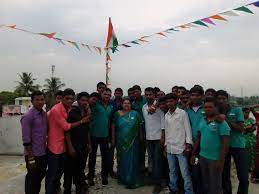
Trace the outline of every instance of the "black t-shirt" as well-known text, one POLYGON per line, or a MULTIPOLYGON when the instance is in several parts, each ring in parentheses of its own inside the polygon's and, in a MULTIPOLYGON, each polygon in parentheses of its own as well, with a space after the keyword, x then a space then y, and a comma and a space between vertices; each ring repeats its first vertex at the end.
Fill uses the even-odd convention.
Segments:
MULTIPOLYGON (((68 131, 70 135, 72 144, 74 146, 79 146, 77 145, 85 146, 88 144, 88 140, 89 124, 84 123, 68 131)), ((82 113, 79 107, 75 106, 73 106, 71 111, 69 112, 67 121, 70 123, 72 123, 80 121, 83 117, 82 113)))

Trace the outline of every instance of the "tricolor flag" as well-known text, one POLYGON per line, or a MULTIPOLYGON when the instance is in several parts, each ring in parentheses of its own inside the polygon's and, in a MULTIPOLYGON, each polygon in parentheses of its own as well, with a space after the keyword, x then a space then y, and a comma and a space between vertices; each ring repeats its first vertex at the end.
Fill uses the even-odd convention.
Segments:
POLYGON ((113 53, 117 50, 118 44, 118 40, 115 34, 111 20, 111 18, 109 18, 108 36, 107 37, 106 47, 107 49, 111 49, 113 53))

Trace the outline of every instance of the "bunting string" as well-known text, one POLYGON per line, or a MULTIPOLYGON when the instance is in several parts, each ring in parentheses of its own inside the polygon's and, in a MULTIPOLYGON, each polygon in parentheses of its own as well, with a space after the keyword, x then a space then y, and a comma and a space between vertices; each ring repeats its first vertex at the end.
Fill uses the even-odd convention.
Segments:
MULTIPOLYGON (((217 14, 206 17, 184 24, 177 25, 155 33, 147 35, 141 36, 141 37, 127 42, 119 43, 116 36, 110 32, 110 40, 109 44, 107 43, 105 47, 95 46, 97 45, 91 45, 71 40, 63 39, 56 36, 56 32, 47 33, 43 32, 35 32, 20 28, 17 27, 17 25, 0 25, 0 29, 4 27, 10 29, 20 31, 31 34, 43 36, 51 40, 53 40, 62 45, 71 45, 79 51, 83 48, 87 48, 91 52, 95 52, 101 55, 107 51, 111 50, 114 52, 118 51, 118 47, 127 48, 131 48, 135 45, 141 45, 149 42, 152 37, 158 36, 162 38, 168 38, 170 34, 176 33, 194 28, 206 28, 215 27, 219 21, 227 22, 229 17, 235 17, 240 16, 240 13, 254 14, 250 7, 259 7, 259 1, 255 1, 257 2, 250 3, 236 8, 221 12, 217 13, 217 14)), ((111 60, 110 54, 106 55, 107 61, 111 60)))

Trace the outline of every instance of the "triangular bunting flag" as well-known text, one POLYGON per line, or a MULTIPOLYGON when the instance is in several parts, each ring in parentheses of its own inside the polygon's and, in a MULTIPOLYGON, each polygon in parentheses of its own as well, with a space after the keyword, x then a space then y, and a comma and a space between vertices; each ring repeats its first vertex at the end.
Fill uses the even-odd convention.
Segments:
POLYGON ((233 11, 227 11, 220 14, 223 14, 221 15, 232 16, 240 16, 238 14, 233 11))
POLYGON ((136 41, 131 41, 131 43, 135 44, 139 44, 138 45, 140 44, 136 41))
POLYGON ((178 27, 183 28, 189 28, 189 27, 185 25, 181 25, 178 27))
POLYGON ((205 18, 203 19, 202 20, 202 21, 208 23, 208 24, 217 25, 209 18, 205 18))
POLYGON ((203 26, 208 27, 208 25, 203 22, 199 20, 196 21, 192 23, 203 26))
POLYGON ((9 25, 11 26, 7 26, 7 27, 15 29, 16 27, 16 25, 9 25))
POLYGON ((108 61, 112 61, 110 56, 108 52, 106 54, 106 60, 108 61))
POLYGON ((251 10, 244 6, 240 7, 233 10, 239 11, 243 11, 244 12, 253 14, 253 12, 251 10))
POLYGON ((228 21, 226 19, 219 15, 212 15, 214 16, 210 16, 210 18, 224 21, 228 21))
POLYGON ((259 7, 259 1, 252 3, 254 6, 259 7))
POLYGON ((126 44, 122 44, 122 46, 124 46, 125 48, 132 47, 126 44))
POLYGON ((52 32, 54 33, 39 33, 39 34, 49 38, 50 39, 52 39, 56 34, 56 32, 52 32))
POLYGON ((158 32, 160 33, 155 33, 161 36, 168 37, 162 32, 158 32))
POLYGON ((65 45, 65 44, 62 39, 58 38, 54 38, 56 37, 52 38, 57 41, 57 42, 63 44, 61 45, 65 45))
POLYGON ((170 28, 165 31, 180 31, 174 28, 170 28))
POLYGON ((80 51, 80 49, 77 43, 72 41, 68 41, 70 40, 66 41, 70 43, 74 46, 80 51))
POLYGON ((191 23, 185 25, 188 27, 197 27, 197 26, 191 23))
POLYGON ((141 38, 137 40, 140 40, 138 41, 145 42, 150 42, 142 38, 141 38))
POLYGON ((116 49, 118 45, 118 40, 115 34, 111 20, 111 18, 109 18, 109 22, 108 33, 107 37, 106 48, 111 48, 113 53, 118 49, 116 49))
POLYGON ((101 56, 102 52, 102 51, 100 47, 98 47, 94 46, 94 47, 98 52, 101 56))

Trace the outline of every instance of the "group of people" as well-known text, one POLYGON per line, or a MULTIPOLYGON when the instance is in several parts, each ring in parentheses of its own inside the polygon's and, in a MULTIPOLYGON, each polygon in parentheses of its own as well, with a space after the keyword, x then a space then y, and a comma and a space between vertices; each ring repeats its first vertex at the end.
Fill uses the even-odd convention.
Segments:
MULTIPOLYGON (((39 194, 41 187, 41 183, 45 176, 45 186, 46 194, 56 194, 61 192, 61 178, 64 173, 64 194, 71 194, 71 186, 75 185, 77 194, 84 194, 89 193, 88 187, 95 185, 95 170, 97 151, 100 146, 101 160, 101 171, 102 185, 107 185, 109 176, 117 179, 119 184, 123 184, 129 189, 134 189, 149 183, 154 186, 153 193, 160 193, 164 187, 168 186, 171 194, 175 194, 182 190, 186 194, 232 194, 231 175, 231 156, 234 160, 239 181, 238 194, 248 194, 249 180, 249 173, 255 167, 256 121, 249 116, 251 111, 259 121, 259 115, 256 111, 257 106, 240 108, 229 103, 229 94, 223 90, 208 89, 204 92, 203 86, 195 85, 189 91, 184 87, 175 86, 170 93, 166 94, 158 88, 146 87, 143 94, 140 86, 136 85, 128 89, 128 94, 124 97, 122 88, 116 88, 112 98, 112 91, 102 82, 98 82, 97 91, 90 94, 86 92, 81 92, 76 95, 72 88, 56 92, 56 102, 48 112, 44 111, 45 97, 41 91, 36 91, 31 94, 32 108, 21 118, 23 144, 25 151, 25 157, 27 172, 25 179, 25 194, 39 194), (85 173, 88 158, 88 174, 85 173)), ((250 178, 253 179, 253 172, 250 178)))

